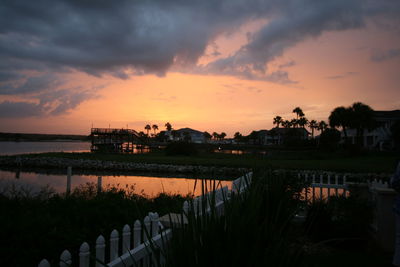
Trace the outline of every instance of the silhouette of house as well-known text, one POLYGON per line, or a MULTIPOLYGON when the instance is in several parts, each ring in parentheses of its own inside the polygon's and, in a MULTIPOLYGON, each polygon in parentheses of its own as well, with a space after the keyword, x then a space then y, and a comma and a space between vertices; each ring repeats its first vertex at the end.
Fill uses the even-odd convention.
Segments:
POLYGON ((310 133, 304 128, 279 128, 275 127, 268 131, 268 134, 266 135, 265 144, 268 145, 281 145, 285 143, 289 138, 293 140, 307 140, 309 137, 310 133))
MULTIPOLYGON (((400 121, 400 110, 394 110, 392 111, 374 111, 374 119, 377 123, 378 127, 372 130, 364 130, 364 134, 363 145, 366 148, 371 149, 386 150, 394 148, 394 141, 392 137, 391 128, 395 123, 400 121)), ((356 129, 348 129, 347 132, 349 143, 354 144, 356 143, 356 129)), ((341 134, 344 140, 344 135, 343 130, 341 134)))
POLYGON ((186 141, 194 143, 205 143, 206 139, 204 135, 204 132, 199 131, 189 128, 182 128, 180 129, 171 131, 170 136, 171 136, 171 140, 176 141, 186 141))

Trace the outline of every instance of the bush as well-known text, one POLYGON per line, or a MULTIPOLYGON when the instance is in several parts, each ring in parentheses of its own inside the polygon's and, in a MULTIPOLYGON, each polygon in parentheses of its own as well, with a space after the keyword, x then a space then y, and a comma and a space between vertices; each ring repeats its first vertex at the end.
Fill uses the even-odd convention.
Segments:
POLYGON ((131 191, 126 193, 123 189, 109 188, 98 194, 95 184, 86 184, 77 188, 68 196, 57 194, 52 194, 47 197, 42 194, 31 196, 15 193, 11 196, 0 193, 0 211, 2 215, 0 222, 0 234, 2 242, 0 246, 0 266, 36 266, 42 258, 47 258, 53 267, 57 265, 61 253, 64 249, 68 249, 76 260, 81 242, 87 241, 92 248, 97 237, 101 233, 104 237, 108 237, 113 229, 120 231, 127 222, 132 227, 136 219, 143 219, 148 212, 157 212, 162 215, 168 212, 179 212, 186 198, 176 195, 161 194, 153 199, 148 199, 131 191))
POLYGON ((358 239, 363 240, 367 239, 369 227, 372 221, 372 209, 369 203, 363 199, 352 196, 346 197, 341 196, 337 197, 332 197, 327 201, 316 201, 309 205, 305 225, 311 238, 317 241, 339 238, 346 239, 358 239))
POLYGON ((180 155, 189 156, 197 154, 198 152, 196 147, 195 144, 187 142, 174 142, 169 144, 168 144, 165 150, 166 155, 171 156, 176 155, 180 155))
POLYGON ((327 128, 320 136, 320 146, 322 149, 331 150, 335 150, 338 146, 339 140, 340 142, 341 136, 340 131, 337 130, 332 128, 327 128))
POLYGON ((187 216, 188 220, 188 225, 183 225, 179 228, 173 229, 173 236, 167 254, 167 266, 298 266, 302 266, 303 250, 301 242, 297 242, 296 229, 293 224, 293 218, 299 208, 298 194, 297 185, 292 185, 293 177, 287 177, 283 174, 275 174, 268 172, 253 176, 253 181, 249 190, 240 195, 232 194, 230 200, 224 203, 224 216, 216 217, 216 211, 212 209, 210 214, 196 217, 191 210, 187 216))

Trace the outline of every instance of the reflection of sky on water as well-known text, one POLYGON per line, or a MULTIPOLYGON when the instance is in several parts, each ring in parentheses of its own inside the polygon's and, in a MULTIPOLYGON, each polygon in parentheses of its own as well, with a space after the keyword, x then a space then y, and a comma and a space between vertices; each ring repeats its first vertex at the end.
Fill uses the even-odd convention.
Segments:
POLYGON ((0 142, 1 149, 0 150, 0 155, 10 155, 32 153, 55 152, 89 152, 91 143, 87 142, 0 142))
MULTIPOLYGON (((137 176, 102 176, 102 182, 103 188, 110 187, 117 187, 123 189, 134 187, 134 193, 143 193, 148 196, 154 196, 162 192, 173 194, 180 194, 185 195, 193 192, 196 183, 195 195, 201 195, 201 184, 200 180, 193 179, 181 178, 168 178, 137 176)), ((0 190, 12 184, 26 188, 30 188, 36 192, 42 187, 48 185, 55 189, 58 192, 65 192, 67 180, 66 175, 43 174, 23 172, 19 173, 19 178, 16 178, 16 173, 8 171, 0 171, 0 190)), ((71 183, 72 187, 72 190, 80 185, 88 183, 97 183, 98 177, 94 175, 73 175, 71 183)), ((220 186, 231 186, 231 181, 220 181, 220 186)), ((212 181, 208 181, 208 188, 213 188, 212 181)))

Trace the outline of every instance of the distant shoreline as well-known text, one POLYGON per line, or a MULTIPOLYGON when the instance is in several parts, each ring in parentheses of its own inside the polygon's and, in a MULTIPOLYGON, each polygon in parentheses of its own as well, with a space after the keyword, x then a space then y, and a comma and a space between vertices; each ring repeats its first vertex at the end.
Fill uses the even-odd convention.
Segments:
POLYGON ((23 142, 41 142, 46 141, 59 142, 82 141, 90 141, 90 137, 85 135, 79 135, 57 134, 43 134, 21 133, 6 133, 0 132, 0 141, 23 142))

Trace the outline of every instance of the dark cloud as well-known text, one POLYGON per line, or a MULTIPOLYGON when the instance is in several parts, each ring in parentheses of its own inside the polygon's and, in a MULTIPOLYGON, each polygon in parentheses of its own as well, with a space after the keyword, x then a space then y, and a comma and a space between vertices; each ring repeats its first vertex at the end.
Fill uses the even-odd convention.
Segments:
POLYGON ((34 93, 42 91, 50 90, 54 90, 66 82, 61 78, 56 75, 52 74, 46 74, 35 76, 28 77, 30 76, 23 75, 16 73, 6 73, 7 77, 3 81, 3 85, 0 85, 0 94, 5 95, 13 95, 30 93, 34 93), (15 79, 18 78, 18 80, 15 79))
POLYGON ((400 49, 390 49, 388 50, 383 51, 381 50, 373 50, 371 54, 371 60, 375 62, 380 62, 393 59, 393 58, 398 57, 400 56, 400 49))
MULTIPOLYGON (((218 1, 204 0, 163 0, 145 1, 123 0, 118 1, 100 0, 96 1, 82 0, 3 0, 0 4, 0 94, 22 94, 59 86, 58 73, 79 70, 98 77, 108 74, 125 80, 132 75, 153 74, 163 76, 172 67, 183 72, 237 76, 244 79, 263 80, 286 84, 295 83, 289 76, 288 72, 281 69, 274 72, 268 69, 268 64, 283 54, 287 49, 308 38, 315 38, 327 31, 337 31, 363 27, 367 18, 375 18, 383 16, 387 19, 398 16, 400 2, 396 0, 369 1, 359 0, 339 0, 331 1, 309 0, 222 0, 218 1), (265 21, 260 30, 247 35, 248 43, 231 55, 211 62, 205 66, 198 66, 197 61, 205 53, 207 46, 213 43, 218 36, 231 33, 245 23, 261 19, 265 21), (13 83, 21 73, 28 73, 33 71, 48 74, 48 76, 31 76, 13 83)), ((221 56, 215 45, 210 55, 221 56)))
POLYGON ((44 114, 45 112, 42 106, 38 104, 27 102, 20 102, 2 101, 4 102, 0 102, 0 118, 18 118, 25 117, 40 116, 44 114))
POLYGON ((75 108, 83 102, 94 98, 98 98, 96 91, 104 87, 101 86, 88 89, 83 89, 82 87, 59 89, 61 90, 54 90, 47 92, 36 94, 31 97, 31 101, 6 101, 0 102, 0 117, 20 118, 25 117, 48 116, 54 116, 67 113, 75 108))
POLYGON ((324 77, 327 79, 335 80, 340 79, 346 78, 350 76, 353 76, 358 74, 358 72, 347 72, 342 74, 336 75, 335 75, 324 77))

